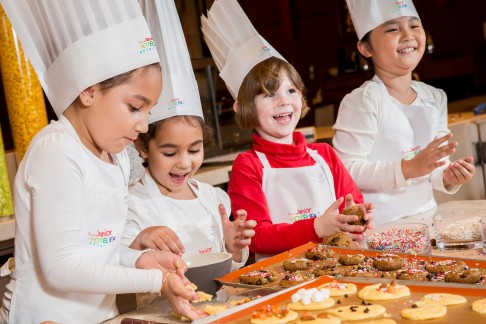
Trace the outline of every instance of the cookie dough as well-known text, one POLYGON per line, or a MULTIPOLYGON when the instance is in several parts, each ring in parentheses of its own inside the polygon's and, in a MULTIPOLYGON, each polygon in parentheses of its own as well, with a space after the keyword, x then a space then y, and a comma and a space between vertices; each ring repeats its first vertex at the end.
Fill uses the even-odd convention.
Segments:
POLYGON ((474 284, 478 283, 485 277, 483 269, 471 268, 463 271, 454 271, 446 272, 444 277, 444 281, 447 282, 457 283, 474 284))
POLYGON ((214 315, 224 311, 228 308, 227 307, 226 305, 213 305, 209 304, 205 306, 204 310, 206 313, 210 315, 214 315))
POLYGON ((373 267, 374 267, 379 270, 384 271, 391 271, 401 269, 403 265, 402 259, 397 255, 393 254, 382 254, 382 255, 374 257, 373 260, 373 267))
POLYGON ((364 213, 359 207, 355 205, 355 206, 345 208, 342 210, 342 214, 347 215, 354 215, 358 216, 358 220, 350 222, 347 223, 351 225, 356 225, 365 226, 367 222, 368 221, 364 220, 364 213))
POLYGON ((420 307, 426 304, 436 303, 445 306, 462 304, 467 302, 467 299, 461 295, 444 293, 432 293, 424 296, 417 302, 415 304, 420 307))
POLYGON ((376 284, 367 286, 363 288, 359 291, 358 296, 359 297, 365 300, 372 301, 390 300, 410 296, 410 291, 408 287, 404 285, 395 284, 394 281, 390 284, 376 284))
POLYGON ((302 314, 302 315, 297 322, 297 324, 340 324, 341 322, 342 321, 338 318, 334 317, 327 317, 327 314, 322 314, 314 315, 310 313, 306 313, 308 314, 302 314))
POLYGON ((447 307, 443 305, 437 304, 428 304, 421 307, 417 307, 404 309, 399 313, 403 318, 413 320, 426 320, 438 318, 445 316, 447 313, 447 307))
POLYGON ((289 274, 285 275, 283 279, 280 280, 279 285, 282 287, 289 287, 297 285, 306 281, 308 281, 314 279, 314 275, 308 273, 296 271, 291 274, 289 274))
POLYGON ((365 256, 362 254, 340 254, 338 257, 338 262, 343 265, 357 265, 364 262, 365 260, 365 256))
POLYGON ((336 233, 331 235, 326 238, 323 242, 323 244, 331 246, 342 247, 350 247, 354 246, 354 244, 352 240, 346 233, 342 232, 338 232, 336 233))
POLYGON ((322 259, 332 258, 334 255, 334 251, 331 250, 324 245, 322 244, 317 244, 317 245, 309 249, 305 252, 305 257, 312 260, 324 260, 322 259))
POLYGON ((335 303, 334 299, 330 298, 330 291, 324 288, 320 289, 315 288, 311 289, 306 289, 302 288, 295 293, 291 296, 291 302, 287 306, 289 309, 297 311, 307 311, 322 310, 333 306, 335 303))
POLYGON ((252 313, 250 322, 253 324, 265 324, 263 323, 272 324, 280 324, 292 322, 298 318, 298 313, 291 310, 285 307, 267 305, 252 313))
POLYGON ((454 271, 458 272, 463 271, 468 268, 465 262, 461 260, 443 260, 441 261, 432 261, 428 262, 425 266, 426 270, 433 274, 440 273, 444 273, 450 271, 454 271))
POLYGON ((485 298, 474 301, 472 304, 472 307, 473 311, 474 311, 481 314, 486 314, 486 298, 485 298))
POLYGON ((331 309, 326 312, 333 317, 337 317, 344 321, 353 321, 369 319, 377 317, 384 314, 386 312, 386 308, 384 306, 376 304, 370 305, 359 305, 343 306, 331 309))
POLYGON ((330 296, 333 297, 354 294, 357 292, 357 287, 356 285, 352 283, 348 283, 330 282, 331 283, 326 283, 318 287, 318 289, 325 288, 329 290, 330 292, 330 296))

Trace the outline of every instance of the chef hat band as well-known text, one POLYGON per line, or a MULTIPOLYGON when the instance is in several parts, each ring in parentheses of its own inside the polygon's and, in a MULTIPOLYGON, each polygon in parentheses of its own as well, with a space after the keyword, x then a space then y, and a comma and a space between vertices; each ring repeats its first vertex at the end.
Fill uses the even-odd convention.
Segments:
POLYGON ((42 86, 56 114, 60 116, 84 89, 115 76, 160 61, 155 46, 137 0, 115 0, 93 1, 65 0, 0 0, 19 39, 40 80, 42 86))
POLYGON ((416 10, 412 0, 346 0, 348 9, 350 13, 353 24, 359 40, 360 40, 369 32, 380 25, 390 20, 405 16, 409 16, 419 18, 418 12, 416 10))
POLYGON ((224 80, 231 95, 236 99, 242 82, 248 73, 254 66, 268 58, 273 57, 284 59, 264 38, 259 35, 242 9, 236 0, 215 0, 207 15, 207 18, 203 15, 201 19, 203 34, 212 56, 220 72, 220 76, 224 80))
POLYGON ((187 115, 198 116, 204 119, 197 82, 195 78, 187 46, 174 0, 141 0, 140 3, 158 51, 160 55, 163 77, 163 87, 161 95, 157 104, 151 111, 151 115, 149 118, 149 123, 175 116, 182 115, 187 115))

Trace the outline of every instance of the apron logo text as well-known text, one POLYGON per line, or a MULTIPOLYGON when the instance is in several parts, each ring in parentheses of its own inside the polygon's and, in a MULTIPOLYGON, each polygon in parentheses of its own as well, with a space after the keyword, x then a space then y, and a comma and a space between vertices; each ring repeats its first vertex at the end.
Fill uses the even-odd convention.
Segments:
POLYGON ((297 211, 295 212, 289 212, 288 214, 292 222, 294 222, 300 220, 314 218, 320 215, 316 214, 318 213, 313 213, 312 210, 312 208, 305 208, 301 209, 297 209, 297 211))
POLYGON ((209 248, 204 248, 206 249, 199 250, 199 254, 209 253, 213 252, 213 251, 212 247, 207 247, 209 248))
POLYGON ((89 241, 89 245, 100 247, 103 247, 114 244, 114 242, 118 239, 118 235, 114 235, 112 234, 113 230, 98 230, 94 233, 88 232, 89 241))
POLYGON ((402 158, 406 160, 410 160, 411 159, 421 151, 421 145, 414 147, 407 151, 401 151, 402 157, 402 158))

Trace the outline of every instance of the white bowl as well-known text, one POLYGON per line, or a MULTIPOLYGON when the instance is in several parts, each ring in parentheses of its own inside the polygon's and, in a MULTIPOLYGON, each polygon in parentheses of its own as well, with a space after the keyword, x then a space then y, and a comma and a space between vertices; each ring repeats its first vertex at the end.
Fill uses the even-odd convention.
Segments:
POLYGON ((230 272, 232 264, 232 254, 225 252, 216 252, 214 253, 207 253, 188 256, 183 256, 183 259, 188 266, 188 270, 185 274, 187 278, 197 286, 199 290, 207 293, 213 295, 223 286, 217 281, 213 280, 214 278, 218 278, 223 276, 230 272))

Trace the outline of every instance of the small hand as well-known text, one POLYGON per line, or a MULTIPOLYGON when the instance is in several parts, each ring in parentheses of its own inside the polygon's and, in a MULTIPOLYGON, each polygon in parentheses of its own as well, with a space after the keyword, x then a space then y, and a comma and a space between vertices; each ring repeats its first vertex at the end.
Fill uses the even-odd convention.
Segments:
POLYGON ((359 236, 358 238, 354 235, 350 235, 353 239, 357 240, 361 239, 361 235, 359 235, 368 229, 372 229, 372 224, 374 217, 373 213, 374 205, 373 203, 367 203, 357 204, 355 203, 352 195, 351 194, 347 194, 345 198, 345 208, 347 208, 352 207, 356 205, 362 211, 364 215, 363 218, 366 222, 366 227, 362 227, 361 231, 352 232, 351 234, 355 234, 359 236))
POLYGON ((255 234, 254 228, 257 223, 253 220, 246 221, 247 213, 245 210, 240 210, 236 211, 237 217, 233 222, 230 222, 223 204, 219 204, 219 211, 223 227, 224 236, 226 243, 227 251, 233 254, 233 259, 237 262, 241 262, 241 250, 250 245, 251 239, 255 234))
POLYGON ((451 163, 448 168, 444 171, 443 176, 444 186, 447 188, 460 185, 466 182, 471 180, 474 175, 476 171, 476 168, 474 164, 474 160, 472 156, 469 156, 451 163))
POLYGON ((439 161, 443 158, 454 153, 458 144, 457 142, 452 142, 447 144, 443 144, 453 137, 451 132, 441 137, 435 139, 431 142, 413 158, 409 160, 402 160, 401 162, 403 175, 405 179, 417 178, 431 173, 435 169, 444 165, 447 161, 439 161))
POLYGON ((345 199, 340 197, 325 211, 323 215, 315 218, 314 223, 314 227, 317 235, 321 238, 326 237, 340 231, 345 232, 363 232, 363 226, 351 225, 347 223, 358 220, 358 216, 354 215, 344 215, 339 213, 339 207, 345 199))
POLYGON ((186 264, 181 257, 171 252, 167 251, 161 251, 151 250, 141 254, 135 263, 135 267, 141 269, 154 269, 169 270, 174 273, 175 273, 181 278, 185 278, 184 275, 188 268, 186 264))
POLYGON ((174 312, 178 314, 182 315, 192 320, 205 317, 208 314, 201 310, 195 308, 190 302, 199 299, 198 294, 192 290, 186 287, 187 282, 185 282, 179 277, 170 273, 168 274, 166 273, 162 276, 167 276, 164 281, 161 292, 167 299, 174 312))
POLYGON ((185 251, 184 247, 182 243, 176 233, 167 226, 153 226, 145 229, 140 232, 130 246, 131 248, 143 250, 148 248, 156 250, 163 250, 170 251, 178 255, 182 255, 185 251))

